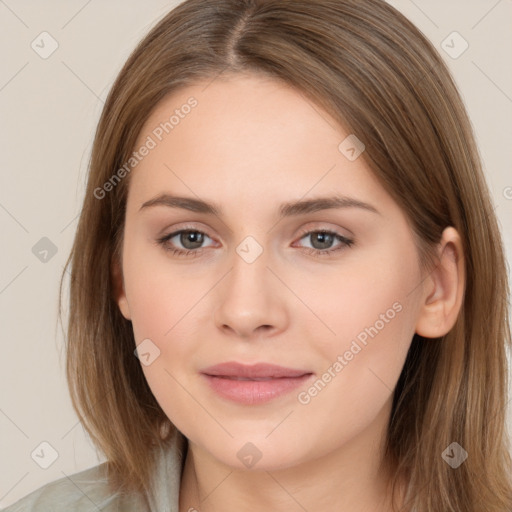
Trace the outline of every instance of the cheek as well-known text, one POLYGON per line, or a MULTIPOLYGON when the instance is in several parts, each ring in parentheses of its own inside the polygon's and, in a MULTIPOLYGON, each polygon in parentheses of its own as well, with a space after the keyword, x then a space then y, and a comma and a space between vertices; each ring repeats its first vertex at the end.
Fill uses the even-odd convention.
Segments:
POLYGON ((297 397, 301 413, 311 428, 322 431, 326 438, 337 439, 340 445, 352 438, 367 428, 384 408, 391 403, 392 395, 401 372, 413 334, 408 316, 407 307, 401 308, 395 304, 395 308, 390 308, 387 315, 388 323, 380 319, 367 322, 363 329, 352 329, 358 334, 342 339, 337 349, 329 352, 325 366, 310 387, 300 391, 297 397))
POLYGON ((136 345, 141 347, 139 356, 146 379, 156 399, 166 411, 181 411, 190 409, 191 405, 190 397, 185 390, 189 388, 188 375, 184 371, 195 355, 204 350, 204 336, 198 336, 199 327, 204 325, 205 315, 209 297, 204 297, 218 279, 217 274, 184 272, 180 265, 169 263, 164 252, 151 251, 138 242, 131 244, 131 240, 127 238, 124 265, 125 287, 129 304, 135 341, 136 345), (144 364, 145 360, 140 354, 149 354, 149 364, 144 364))
MULTIPOLYGON (((375 339, 380 341, 372 344, 372 350, 382 356, 388 344, 399 344, 404 338, 406 343, 410 342, 409 335, 413 334, 417 309, 412 292, 420 281, 420 271, 417 260, 415 246, 406 238, 398 243, 379 244, 378 251, 373 247, 358 251, 348 256, 334 272, 331 268, 325 275, 323 280, 312 281, 304 287, 304 293, 308 294, 309 305, 331 332, 324 328, 321 336, 314 332, 311 326, 305 326, 312 340, 316 338, 316 347, 330 360, 334 360, 338 354, 350 349, 352 341, 357 339, 366 348, 370 346, 370 341, 375 339), (323 282, 323 287, 318 286, 318 282, 323 282)), ((386 353, 387 358, 392 357, 386 353)))
POLYGON ((194 306, 205 292, 205 280, 195 276, 188 276, 184 278, 180 265, 170 263, 163 249, 151 247, 140 236, 137 240, 127 237, 125 247, 125 257, 123 263, 126 293, 129 305, 135 338, 137 343, 147 338, 151 339, 163 352, 166 348, 166 340, 180 338, 184 333, 180 332, 189 321, 189 317, 194 314, 194 306))
POLYGON ((324 308, 324 317, 336 335, 323 336, 313 349, 325 364, 317 374, 318 379, 297 398, 309 418, 324 418, 329 410, 329 424, 334 436, 340 424, 345 425, 347 435, 365 427, 390 399, 403 367, 413 335, 418 307, 411 292, 419 281, 419 272, 414 247, 405 244, 383 247, 378 254, 359 255, 358 261, 347 265, 347 272, 337 273, 328 286, 329 308, 324 308))
POLYGON ((126 261, 125 278, 127 296, 129 301, 134 335, 136 343, 145 349, 140 351, 141 367, 151 391, 162 408, 174 424, 183 431, 187 432, 187 423, 182 424, 183 418, 188 418, 188 411, 195 414, 194 403, 187 391, 190 387, 183 370, 193 354, 198 351, 200 344, 197 334, 198 318, 202 304, 200 300, 207 290, 204 279, 200 280, 185 278, 176 272, 177 266, 172 267, 160 258, 147 259, 143 253, 138 254, 135 250, 126 261), (149 364, 144 364, 144 353, 149 353, 149 364))

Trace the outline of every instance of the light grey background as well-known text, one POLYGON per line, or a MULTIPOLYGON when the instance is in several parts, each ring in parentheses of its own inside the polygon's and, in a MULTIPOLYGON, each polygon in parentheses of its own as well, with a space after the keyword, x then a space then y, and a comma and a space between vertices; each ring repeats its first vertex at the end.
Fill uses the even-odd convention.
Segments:
MULTIPOLYGON (((0 254, 0 313, 1 317, 0 398, 0 509, 44 484, 102 462, 72 411, 64 373, 63 336, 57 322, 58 284, 60 275, 71 246, 84 190, 87 164, 95 128, 107 93, 122 65, 135 45, 159 19, 178 3, 159 0, 144 1, 53 0, 42 2, 23 0, 0 0, 0 45, 2 58, 0 72, 0 159, 0 224, 3 248, 0 254), (42 263, 31 250, 45 236, 56 246, 57 253, 42 263), (40 53, 51 49, 51 38, 39 35, 46 30, 58 44, 56 51, 45 60, 31 46, 32 42, 40 53), (51 462, 52 450, 41 442, 48 442, 59 456, 46 470, 37 465, 51 462)), ((433 41, 454 74, 472 119, 506 244, 508 261, 512 261, 512 175, 511 171, 512 111, 512 2, 508 0, 483 0, 431 1, 391 0, 391 4, 400 10, 433 41), (464 42, 455 31, 470 45, 465 52, 454 58, 463 48, 464 42)))

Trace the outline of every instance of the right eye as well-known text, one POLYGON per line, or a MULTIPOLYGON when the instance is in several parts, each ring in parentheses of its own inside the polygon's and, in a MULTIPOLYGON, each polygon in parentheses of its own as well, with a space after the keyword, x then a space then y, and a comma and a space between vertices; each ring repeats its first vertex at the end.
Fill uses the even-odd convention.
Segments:
POLYGON ((186 256, 196 253, 194 256, 199 255, 205 247, 200 247, 204 242, 205 237, 211 238, 205 233, 195 229, 182 229, 161 237, 156 241, 163 246, 164 250, 171 252, 173 255, 186 256), (182 247, 176 247, 176 244, 181 244, 182 247), (176 239, 177 240, 171 243, 172 239, 176 239))

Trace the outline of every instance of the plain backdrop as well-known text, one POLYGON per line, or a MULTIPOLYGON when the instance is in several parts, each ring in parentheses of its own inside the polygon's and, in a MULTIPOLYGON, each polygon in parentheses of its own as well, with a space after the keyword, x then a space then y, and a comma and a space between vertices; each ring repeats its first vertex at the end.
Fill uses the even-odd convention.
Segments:
MULTIPOLYGON (((84 191, 88 160, 95 128, 108 91, 130 52, 151 27, 179 2, 100 0, 0 0, 0 169, 0 223, 2 242, 0 254, 0 313, 1 317, 0 402, 0 508, 5 507, 44 484, 103 462, 79 423, 70 403, 64 371, 64 340, 57 319, 58 289, 59 279, 72 244, 84 191), (37 455, 44 452, 46 460, 38 460, 37 455)), ((453 1, 391 0, 391 4, 405 14, 436 46, 453 73, 470 114, 505 241, 508 261, 512 261, 512 175, 511 171, 512 111, 512 2, 508 0, 461 0, 453 1)))

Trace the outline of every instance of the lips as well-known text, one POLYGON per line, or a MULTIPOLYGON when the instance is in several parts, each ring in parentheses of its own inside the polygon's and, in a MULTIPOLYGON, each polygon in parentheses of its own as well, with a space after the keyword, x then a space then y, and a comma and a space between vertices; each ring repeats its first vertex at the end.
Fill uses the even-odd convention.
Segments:
POLYGON ((251 406, 264 404, 280 397, 289 396, 291 392, 298 387, 306 384, 313 378, 313 373, 306 370, 285 367, 268 363, 260 363, 253 365, 246 365, 234 362, 224 362, 201 370, 201 375, 207 385, 219 396, 228 401, 251 406))
POLYGON ((289 368, 268 363, 260 363, 252 365, 246 365, 234 362, 225 362, 201 370, 201 373, 211 376, 222 377, 234 380, 247 380, 260 381, 283 378, 296 378, 312 373, 306 370, 289 368))

